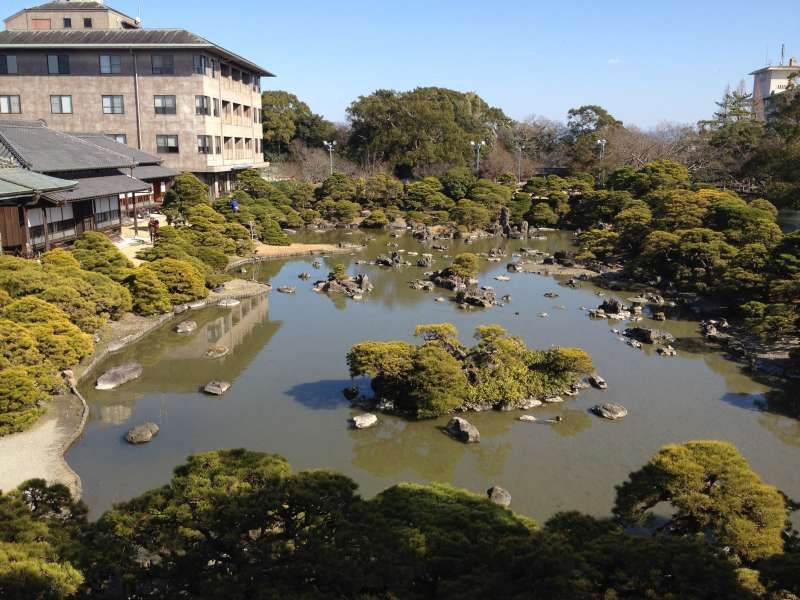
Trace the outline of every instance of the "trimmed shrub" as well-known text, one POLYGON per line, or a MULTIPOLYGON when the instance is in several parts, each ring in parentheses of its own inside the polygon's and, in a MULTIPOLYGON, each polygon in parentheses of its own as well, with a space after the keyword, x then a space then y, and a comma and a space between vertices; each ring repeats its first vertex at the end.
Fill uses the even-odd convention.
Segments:
POLYGON ((267 217, 261 220, 261 225, 262 229, 261 240, 266 245, 287 246, 291 245, 291 242, 287 235, 282 231, 278 223, 272 219, 267 217))
POLYGON ((13 366, 33 366, 39 363, 42 359, 35 339, 25 327, 7 319, 0 319, 0 370, 13 366))
POLYGON ((42 255, 41 260, 42 264, 46 266, 80 268, 80 264, 71 252, 61 248, 57 248, 47 252, 42 255))
POLYGON ((0 371, 0 435, 4 435, 22 430, 32 425, 44 411, 42 405, 47 399, 47 394, 40 389, 33 378, 29 374, 27 369, 22 367, 10 367, 0 371))
POLYGON ((104 234, 97 232, 85 232, 76 242, 72 253, 83 269, 101 273, 118 282, 124 281, 133 265, 104 234))
POLYGON ((171 309, 170 295, 169 291, 153 270, 146 267, 136 268, 125 282, 131 292, 133 300, 133 311, 141 315, 147 316, 166 312, 171 309))
POLYGON ((152 270, 167 289, 170 295, 170 299, 173 304, 178 304, 204 298, 209 294, 205 286, 205 280, 201 271, 190 262, 168 258, 163 258, 141 266, 152 270))

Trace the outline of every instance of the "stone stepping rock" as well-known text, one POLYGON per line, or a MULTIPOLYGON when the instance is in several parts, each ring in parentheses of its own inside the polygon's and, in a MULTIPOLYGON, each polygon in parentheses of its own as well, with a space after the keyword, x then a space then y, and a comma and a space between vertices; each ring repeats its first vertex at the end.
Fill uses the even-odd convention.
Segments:
POLYGON ((511 493, 499 486, 493 486, 487 490, 487 497, 491 503, 504 507, 508 507, 511 503, 511 493))
POLYGON ((231 386, 230 382, 218 380, 213 380, 205 385, 203 389, 206 393, 213 395, 223 395, 231 386))
POLYGON ((595 405, 591 410, 594 414, 603 418, 611 420, 619 420, 627 416, 628 412, 624 406, 614 403, 604 403, 599 405, 595 405))
POLYGON ((240 300, 233 298, 227 298, 221 300, 218 304, 218 306, 226 308, 231 308, 240 305, 240 300))
POLYGON ((227 355, 230 351, 229 347, 223 346, 212 346, 206 351, 205 356, 208 358, 214 359, 221 358, 227 355))
POLYGON ((100 390, 111 390, 137 378, 142 374, 143 368, 139 363, 132 362, 122 364, 107 371, 97 379, 95 389, 100 390))
POLYGON ((451 418, 446 427, 446 432, 454 438, 464 443, 480 443, 480 434, 477 428, 466 420, 460 417, 451 418))
POLYGON ((146 423, 132 428, 127 432, 125 437, 126 441, 132 444, 141 444, 149 442, 159 433, 159 427, 154 423, 148 422, 146 423))

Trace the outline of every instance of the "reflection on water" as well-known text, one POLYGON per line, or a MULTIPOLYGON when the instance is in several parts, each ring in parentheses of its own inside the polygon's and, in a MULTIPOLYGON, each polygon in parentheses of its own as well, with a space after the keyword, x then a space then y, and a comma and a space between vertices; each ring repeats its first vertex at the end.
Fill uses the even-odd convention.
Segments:
MULTIPOLYGON (((285 455, 295 469, 330 467, 353 478, 367 497, 399 481, 443 481, 479 492, 498 484, 511 491, 516 509, 541 520, 564 508, 605 516, 613 505, 614 488, 664 444, 692 439, 720 439, 734 442, 764 479, 795 497, 800 496, 800 473, 789 467, 800 461, 800 427, 770 390, 704 343, 693 320, 652 321, 647 311, 641 326, 666 329, 678 338, 679 357, 662 359, 649 348, 636 351, 610 331, 625 324, 590 319, 580 307, 596 307, 601 300, 590 284, 574 290, 549 277, 514 273, 509 282, 493 280, 522 246, 550 252, 570 246, 571 236, 552 231, 545 240, 514 241, 485 240, 469 245, 449 241, 447 251, 437 251, 406 236, 396 239, 380 233, 361 251, 321 258, 322 266, 314 270, 312 256, 251 265, 239 276, 298 288, 295 295, 276 294, 247 300, 233 309, 207 308, 180 316, 198 322, 198 329, 188 337, 173 332, 179 319, 107 360, 101 370, 132 359, 144 365, 143 377, 114 391, 96 392, 88 381, 84 390, 92 413, 85 433, 67 457, 83 480, 84 497, 94 513, 167 481, 173 468, 189 454, 220 448, 243 447, 285 455), (588 350, 610 387, 607 391, 587 390, 562 404, 529 411, 542 420, 559 414, 563 420, 556 424, 519 422, 519 412, 489 412, 466 415, 481 431, 481 444, 467 446, 453 441, 441 431, 448 418, 417 422, 381 415, 377 427, 360 431, 348 429, 347 420, 353 413, 340 391, 351 384, 344 356, 352 344, 366 339, 414 341, 411 333, 418 323, 452 321, 468 344, 476 325, 498 323, 534 347, 579 346, 588 350), (392 269, 355 263, 388 252, 390 242, 409 252, 432 252, 437 270, 450 263, 450 257, 462 251, 485 252, 503 243, 509 255, 500 263, 481 260, 481 281, 514 298, 507 306, 463 311, 452 302, 434 303, 435 297, 453 295, 443 289, 428 293, 409 289, 408 281, 423 277, 423 268, 392 269), (313 292, 312 284, 339 263, 369 276, 376 289, 359 301, 313 292), (152 443, 135 447, 122 441, 127 428, 145 421, 157 422, 162 431, 152 443), (630 412, 622 422, 608 422, 588 413, 591 406, 602 401, 621 402, 630 412), (199 388, 212 378, 232 381, 232 387, 223 397, 207 397, 199 388), (211 345, 224 345, 232 351, 220 360, 204 357, 211 345), (297 279, 303 270, 312 273, 310 282, 297 279), (544 292, 558 292, 559 298, 545 298, 544 292)), ((296 241, 366 241, 365 233, 339 231, 323 235, 299 234, 296 241)), ((355 383, 368 392, 368 381, 359 379, 355 383)))
POLYGON ((800 230, 800 211, 796 210, 783 210, 779 212, 778 223, 784 233, 789 233, 800 230))

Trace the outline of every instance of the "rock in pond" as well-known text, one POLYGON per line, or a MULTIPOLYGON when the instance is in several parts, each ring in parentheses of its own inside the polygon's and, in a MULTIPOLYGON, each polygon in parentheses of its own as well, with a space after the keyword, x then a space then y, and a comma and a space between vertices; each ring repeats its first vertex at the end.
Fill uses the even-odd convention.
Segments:
POLYGON ((231 386, 230 382, 219 380, 213 380, 205 385, 203 389, 206 393, 214 395, 223 395, 231 386))
POLYGON ((286 294, 295 294, 297 289, 293 286, 281 286, 277 288, 278 292, 286 294))
POLYGON ((173 311, 176 314, 180 314, 189 310, 189 305, 187 304, 181 304, 174 306, 173 311))
POLYGON ((493 486, 487 490, 487 495, 490 502, 503 507, 509 507, 511 503, 511 494, 503 488, 498 486, 493 486))
POLYGON ((554 396, 543 398, 543 402, 547 404, 561 403, 565 401, 563 399, 561 396, 555 395, 557 396, 554 396))
POLYGON ((619 420, 627 416, 628 412, 626 408, 619 404, 613 403, 604 403, 599 405, 595 405, 591 410, 594 414, 603 418, 611 420, 619 420))
POLYGON ((226 298, 219 301, 218 306, 226 308, 231 308, 237 306, 241 303, 240 300, 233 298, 226 298))
POLYGON ((371 413, 365 413, 367 414, 357 415, 352 417, 350 421, 354 429, 363 429, 371 427, 377 424, 378 420, 377 416, 371 413))
POLYGON ((102 390, 110 390, 139 377, 142 373, 142 367, 139 363, 129 362, 110 369, 98 378, 96 384, 95 389, 102 390))
POLYGON ((187 320, 177 325, 175 331, 180 334, 186 334, 193 333, 197 328, 197 323, 192 320, 187 320))
POLYGON ((478 443, 480 440, 480 434, 477 428, 466 420, 459 417, 452 417, 446 426, 446 430, 449 435, 458 440, 465 443, 478 443))
POLYGON ((593 374, 588 379, 590 384, 594 387, 600 389, 607 389, 608 385, 604 378, 596 374, 593 374))
POLYGON ((521 415, 518 419, 519 421, 528 422, 533 422, 538 421, 536 417, 532 415, 521 415))
POLYGON ((624 332, 625 336, 646 344, 665 343, 670 343, 675 341, 675 338, 669 333, 665 331, 640 327, 635 327, 631 328, 627 328, 624 332))
POLYGON ((213 359, 221 358, 227 355, 231 351, 228 347, 220 345, 216 345, 209 347, 205 354, 206 357, 213 359))
POLYGON ((351 386, 342 390, 342 394, 347 400, 351 401, 357 398, 360 392, 358 386, 351 386))
POLYGON ((159 433, 159 427, 154 423, 148 422, 132 428, 127 432, 125 437, 126 441, 132 444, 141 444, 149 442, 159 433))
POLYGON ((192 302, 187 305, 191 309, 198 309, 203 308, 207 305, 205 300, 198 300, 192 302))

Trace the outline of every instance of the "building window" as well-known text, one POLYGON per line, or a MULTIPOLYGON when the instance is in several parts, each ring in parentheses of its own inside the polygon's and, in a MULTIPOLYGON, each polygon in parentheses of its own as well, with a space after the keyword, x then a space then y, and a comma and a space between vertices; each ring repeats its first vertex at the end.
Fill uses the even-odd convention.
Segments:
POLYGON ((221 137, 219 136, 215 136, 215 153, 217 154, 221 154, 222 150, 221 137))
POLYGON ((174 55, 152 55, 151 59, 152 63, 152 74, 174 74, 174 55))
POLYGON ((212 58, 210 61, 211 73, 211 77, 215 79, 216 77, 217 64, 216 60, 212 58))
POLYGON ((107 138, 108 137, 121 144, 127 144, 127 135, 125 134, 107 134, 107 138))
POLYGON ((156 137, 157 153, 179 153, 178 135, 157 135, 156 137))
POLYGON ((212 145, 212 137, 207 135, 198 135, 197 140, 198 154, 211 154, 213 150, 212 145))
POLYGON ((121 73, 121 56, 117 55, 100 55, 100 74, 117 74, 121 73))
POLYGON ((72 28, 72 19, 70 18, 63 18, 63 27, 64 29, 68 29, 72 28))
POLYGON ((70 95, 50 95, 51 111, 52 114, 72 114, 72 100, 70 95))
POLYGON ((176 114, 176 96, 172 95, 158 95, 154 96, 155 114, 176 114))
POLYGON ((15 55, 0 55, 0 74, 18 74, 17 65, 17 59, 15 55))
POLYGON ((193 55, 193 72, 196 74, 205 75, 207 68, 207 57, 202 55, 193 55))
POLYGON ((196 115, 210 115, 210 98, 207 96, 195 96, 196 115))
POLYGON ((70 71, 69 66, 69 55, 48 55, 47 59, 48 61, 48 74, 69 74, 70 71))
POLYGON ((0 97, 0 114, 16 114, 21 113, 21 103, 19 95, 5 95, 0 97))
POLYGON ((84 18, 83 21, 84 28, 92 28, 92 19, 90 18, 84 18))
POLYGON ((215 117, 219 117, 220 112, 219 111, 219 99, 215 98, 213 100, 213 116, 215 117))
POLYGON ((124 101, 122 95, 111 95, 105 96, 102 96, 103 114, 124 114, 124 101))

